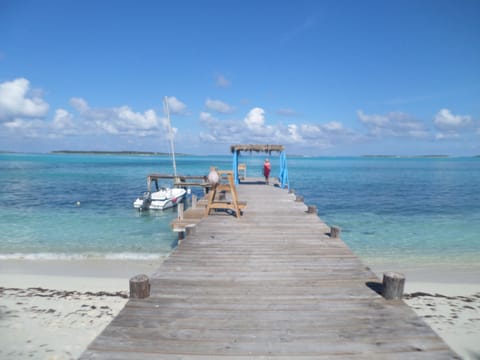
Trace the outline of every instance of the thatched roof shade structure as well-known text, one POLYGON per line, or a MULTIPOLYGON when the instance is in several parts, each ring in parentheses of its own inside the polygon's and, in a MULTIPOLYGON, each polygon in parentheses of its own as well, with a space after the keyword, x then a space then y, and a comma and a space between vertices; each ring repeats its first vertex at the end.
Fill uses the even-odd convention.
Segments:
POLYGON ((280 153, 285 150, 283 145, 279 145, 259 144, 239 144, 235 145, 231 145, 231 152, 233 153, 241 151, 254 152, 263 152, 270 153, 275 151, 276 152, 280 152, 280 153))
POLYGON ((256 144, 238 144, 236 145, 231 145, 230 149, 233 154, 233 170, 234 174, 235 184, 239 184, 238 169, 238 158, 241 151, 252 152, 265 152, 270 154, 273 152, 280 152, 280 170, 279 179, 282 188, 286 187, 289 188, 288 171, 287 167, 287 163, 284 146, 282 145, 256 144))

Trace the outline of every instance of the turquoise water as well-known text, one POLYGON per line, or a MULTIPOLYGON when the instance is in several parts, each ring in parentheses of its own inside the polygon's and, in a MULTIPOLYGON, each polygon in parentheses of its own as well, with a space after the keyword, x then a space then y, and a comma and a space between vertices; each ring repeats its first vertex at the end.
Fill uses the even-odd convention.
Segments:
MULTIPOLYGON (((406 261, 427 264, 454 264, 461 266, 475 265, 480 254, 480 193, 476 187, 480 182, 480 158, 299 158, 288 158, 290 184, 295 192, 304 196, 306 204, 315 204, 323 221, 342 227, 342 237, 355 252, 369 261, 406 261)), ((0 259, 61 259, 68 258, 157 259, 169 253, 176 244, 176 235, 170 231, 169 223, 176 215, 176 209, 163 212, 139 212, 132 208, 132 201, 146 189, 146 175, 152 172, 171 173, 171 163, 168 157, 108 155, 0 154, 0 259)), ((231 156, 187 156, 177 158, 178 172, 184 175, 206 175, 211 165, 224 169, 231 168, 231 156)), ((239 160, 247 164, 247 176, 261 176, 263 157, 246 155, 239 160)), ((272 174, 278 173, 278 159, 272 155, 272 174)))

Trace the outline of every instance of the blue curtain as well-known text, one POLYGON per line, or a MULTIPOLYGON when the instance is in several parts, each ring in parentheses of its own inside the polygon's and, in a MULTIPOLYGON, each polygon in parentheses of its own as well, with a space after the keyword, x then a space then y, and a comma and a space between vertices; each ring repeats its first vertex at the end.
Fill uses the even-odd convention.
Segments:
POLYGON ((283 150, 280 154, 280 171, 279 180, 281 184, 281 188, 285 188, 286 186, 289 190, 289 188, 288 169, 286 155, 284 151, 283 150))
POLYGON ((233 156, 233 172, 235 184, 237 185, 239 184, 238 173, 238 157, 239 153, 238 151, 234 151, 233 156))

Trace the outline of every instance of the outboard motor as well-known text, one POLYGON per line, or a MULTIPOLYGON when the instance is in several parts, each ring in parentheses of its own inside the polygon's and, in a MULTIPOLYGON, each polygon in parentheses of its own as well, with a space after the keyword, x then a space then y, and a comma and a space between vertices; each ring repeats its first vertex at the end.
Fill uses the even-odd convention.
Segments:
POLYGON ((148 192, 144 192, 143 196, 143 200, 146 200, 151 201, 151 192, 147 191, 148 192))
POLYGON ((143 202, 140 208, 140 210, 148 210, 150 206, 151 200, 151 192, 147 191, 148 192, 144 192, 142 200, 143 200, 143 202))
POLYGON ((147 192, 144 192, 142 197, 137 198, 137 199, 134 203, 134 207, 138 209, 139 211, 148 210, 150 206, 151 200, 151 192, 147 192))

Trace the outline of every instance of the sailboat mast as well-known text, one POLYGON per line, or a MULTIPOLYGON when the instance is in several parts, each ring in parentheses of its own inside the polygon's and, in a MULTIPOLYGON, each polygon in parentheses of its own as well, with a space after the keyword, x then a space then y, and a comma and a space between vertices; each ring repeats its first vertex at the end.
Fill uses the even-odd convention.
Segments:
POLYGON ((170 146, 170 150, 172 158, 173 167, 174 175, 175 179, 177 176, 176 163, 175 156, 174 141, 173 130, 171 124, 170 115, 167 97, 165 95, 164 100, 164 101, 167 117, 170 146))

